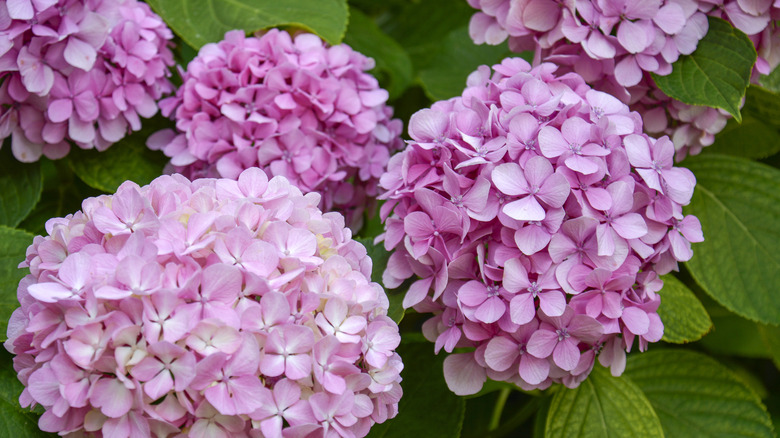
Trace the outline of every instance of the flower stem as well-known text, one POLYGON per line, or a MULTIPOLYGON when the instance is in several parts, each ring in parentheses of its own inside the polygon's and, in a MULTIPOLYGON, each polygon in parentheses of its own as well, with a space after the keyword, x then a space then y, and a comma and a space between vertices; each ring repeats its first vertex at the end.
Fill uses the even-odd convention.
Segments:
POLYGON ((511 392, 510 388, 505 387, 500 390, 493 412, 491 418, 488 428, 489 431, 493 431, 499 427, 501 418, 505 404, 511 392))
MULTIPOLYGON (((546 397, 533 397, 525 403, 521 409, 519 410, 503 424, 493 430, 493 422, 492 420, 489 430, 480 438, 498 438, 507 436, 513 432, 517 428, 524 423, 541 408, 546 400, 546 397)), ((501 397, 499 396, 499 402, 501 397)), ((500 413, 498 417, 500 418, 500 413)))

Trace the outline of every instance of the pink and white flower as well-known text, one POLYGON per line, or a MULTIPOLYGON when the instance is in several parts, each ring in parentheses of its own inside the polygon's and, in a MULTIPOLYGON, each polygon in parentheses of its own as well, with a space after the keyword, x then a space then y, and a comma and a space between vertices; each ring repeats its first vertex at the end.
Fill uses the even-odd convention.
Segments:
POLYGON ((180 175, 162 176, 143 188, 127 181, 114 194, 84 200, 83 211, 46 222, 49 236, 36 238, 21 266, 31 269, 18 288, 21 307, 14 312, 6 348, 17 356, 13 359, 25 389, 20 399, 24 406, 40 404, 45 410, 39 425, 44 431, 75 433, 101 432, 105 436, 150 436, 151 429, 197 436, 286 436, 303 432, 327 434, 332 428, 350 436, 364 436, 372 425, 395 415, 401 394, 399 383, 403 365, 395 350, 400 342, 397 325, 386 315, 389 302, 380 285, 370 282, 371 262, 338 213, 321 213, 318 193, 305 194, 280 175, 271 179, 259 168, 243 171, 237 179, 203 179, 192 182, 180 175))
POLYGON ((392 109, 385 104, 389 95, 366 70, 373 68, 375 62, 345 45, 329 46, 312 33, 294 36, 273 28, 261 36, 247 38, 242 31, 229 31, 221 42, 204 45, 183 74, 183 83, 176 95, 161 102, 162 113, 176 121, 176 130, 163 130, 152 136, 147 143, 151 149, 160 149, 171 158, 168 170, 191 178, 204 177, 236 178, 245 168, 260 167, 270 175, 283 175, 304 192, 317 191, 322 195, 322 210, 343 212, 350 227, 359 230, 366 206, 371 206, 378 192, 378 182, 392 153, 401 148, 401 121, 392 117, 392 109))
MULTIPOLYGON (((492 78, 485 65, 471 75, 462 96, 436 103, 411 117, 409 144, 397 159, 391 160, 387 174, 381 180, 386 191, 382 215, 386 223, 385 248, 393 251, 382 279, 388 287, 396 287, 406 279, 415 276, 402 304, 433 315, 423 326, 424 336, 434 343, 436 352, 462 350, 445 358, 444 371, 448 386, 457 394, 477 393, 486 377, 515 383, 525 389, 544 388, 555 382, 576 387, 589 373, 602 346, 627 351, 638 337, 640 351, 659 339, 664 328, 656 312, 659 302, 658 285, 643 282, 648 275, 664 274, 692 256, 690 243, 703 240, 698 220, 682 214, 682 205, 689 203, 696 180, 689 171, 672 166, 674 149, 669 138, 654 139, 642 133, 641 118, 617 100, 586 85, 583 78, 573 73, 559 75, 554 64, 543 63, 535 67, 518 58, 495 65, 492 78), (492 145, 475 161, 473 145, 492 145), (477 189, 482 202, 466 195, 477 189), (534 106, 528 96, 542 96, 534 106)), ((613 374, 622 373, 621 360, 600 360, 613 368, 613 374)), ((547 11, 544 1, 534 3, 539 11, 547 11)), ((539 27, 546 25, 544 19, 533 14, 539 27)))
POLYGON ((173 55, 170 49, 173 34, 160 17, 153 13, 147 4, 134 0, 118 1, 50 0, 2 1, 9 20, 0 31, 0 140, 12 136, 12 151, 19 161, 28 162, 37 161, 42 155, 52 159, 62 158, 68 153, 72 143, 83 149, 104 150, 130 133, 141 128, 141 118, 151 118, 158 110, 156 101, 173 90, 169 69, 173 64, 173 55))

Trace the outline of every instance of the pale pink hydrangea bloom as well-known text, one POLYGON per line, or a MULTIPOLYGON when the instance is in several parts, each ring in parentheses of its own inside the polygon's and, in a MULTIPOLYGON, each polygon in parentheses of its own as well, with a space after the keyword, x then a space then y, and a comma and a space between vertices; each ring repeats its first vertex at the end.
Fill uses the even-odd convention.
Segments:
POLYGON ((11 146, 16 159, 26 162, 36 161, 43 155, 52 159, 62 158, 69 152, 71 142, 82 148, 104 150, 130 132, 140 130, 142 118, 152 117, 157 111, 157 100, 172 90, 169 67, 173 65, 173 56, 169 47, 173 35, 163 21, 144 3, 133 0, 115 1, 87 0, 4 0, 0 2, 0 140, 11 137, 11 146))
POLYGON ((287 32, 273 29, 259 37, 246 37, 242 31, 229 31, 222 42, 205 45, 183 74, 183 83, 176 95, 161 102, 162 113, 176 120, 176 130, 163 130, 150 138, 148 144, 151 149, 160 149, 171 158, 168 170, 178 172, 190 178, 216 176, 235 179, 245 168, 260 167, 270 175, 284 175, 304 192, 317 191, 322 195, 322 209, 346 214, 348 226, 360 229, 364 208, 374 202, 379 177, 385 169, 390 155, 401 147, 402 121, 392 118, 392 108, 384 105, 389 95, 367 71, 374 67, 373 61, 344 44, 330 47, 314 34, 299 34, 293 38, 287 32))
POLYGON ((557 381, 573 388, 586 378, 597 359, 615 375, 622 374, 626 353, 636 344, 641 351, 662 338, 663 324, 658 316, 660 276, 677 268, 677 262, 691 259, 691 243, 703 240, 699 221, 681 211, 691 198, 696 180, 689 170, 673 166, 674 146, 667 136, 656 140, 642 133, 641 117, 611 95, 592 90, 577 73, 559 74, 553 64, 543 63, 533 68, 520 58, 508 58, 491 70, 484 65, 471 75, 462 95, 413 114, 409 126, 410 143, 404 151, 393 158, 380 184, 386 191, 381 214, 385 222, 384 245, 392 253, 383 277, 386 287, 395 287, 415 275, 403 304, 433 316, 422 326, 425 336, 434 343, 436 352, 464 349, 445 358, 444 373, 450 388, 459 395, 478 392, 486 378, 514 383, 525 389, 544 388, 557 381))
POLYGON ((288 436, 365 436, 373 424, 395 416, 400 395, 401 358, 394 352, 400 341, 397 324, 386 316, 388 300, 380 285, 370 282, 371 262, 364 247, 354 240, 341 215, 318 210, 319 194, 304 194, 280 175, 269 180, 262 170, 255 168, 242 172, 237 179, 202 179, 192 182, 180 175, 162 176, 143 188, 127 181, 114 195, 86 199, 81 212, 46 222, 48 236, 35 238, 22 265, 31 271, 18 285, 19 307, 9 321, 7 349, 16 355, 13 364, 25 388, 20 398, 22 406, 44 406, 40 429, 65 435, 94 432, 103 436, 275 437, 288 436))
POLYGON ((650 74, 667 75, 672 71, 672 64, 682 55, 691 54, 708 31, 707 15, 724 19, 743 32, 754 42, 758 55, 752 79, 756 84, 760 74, 766 75, 780 63, 780 32, 774 22, 780 18, 780 7, 769 0, 748 1, 736 0, 469 0, 472 7, 481 10, 472 17, 469 31, 475 43, 499 44, 508 38, 510 48, 515 51, 536 50, 538 59, 559 64, 563 71, 576 71, 594 88, 612 94, 651 121, 645 123, 645 130, 652 135, 669 135, 676 146, 678 161, 690 154, 696 154, 714 141, 714 135, 722 130, 730 116, 724 110, 688 105, 671 99, 658 89, 650 74))

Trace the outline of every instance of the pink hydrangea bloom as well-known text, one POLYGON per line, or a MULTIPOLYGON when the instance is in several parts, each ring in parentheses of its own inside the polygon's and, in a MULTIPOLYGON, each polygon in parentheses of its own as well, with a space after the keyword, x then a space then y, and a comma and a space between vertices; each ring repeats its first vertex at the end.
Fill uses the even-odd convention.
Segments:
POLYGON ((413 114, 408 131, 412 140, 403 152, 392 159, 381 183, 386 192, 381 213, 386 224, 385 247, 392 252, 383 279, 387 287, 396 287, 415 274, 403 305, 433 315, 423 326, 424 335, 435 344, 436 351, 467 350, 446 357, 443 369, 450 388, 459 395, 478 392, 486 378, 512 382, 525 389, 544 388, 557 381, 573 388, 586 378, 598 357, 616 375, 621 374, 625 355, 637 341, 640 351, 662 338, 663 324, 658 316, 660 276, 692 256, 690 243, 704 240, 698 220, 681 212, 693 194, 695 179, 691 171, 673 166, 674 147, 668 136, 656 140, 642 133, 641 117, 609 94, 593 90, 576 73, 559 74, 553 64, 543 63, 533 68, 520 58, 508 59, 490 69, 483 66, 471 75, 462 95, 413 114), (609 361, 597 355, 609 347, 609 361))
POLYGON ((173 56, 169 47, 173 35, 162 20, 145 4, 135 0, 117 1, 89 0, 2 0, 0 4, 0 140, 11 137, 11 146, 16 159, 26 162, 36 161, 43 155, 52 159, 62 158, 69 152, 71 142, 84 149, 95 148, 102 151, 129 133, 141 129, 141 118, 151 118, 157 111, 157 100, 172 90, 169 67, 173 65, 173 56))
POLYGON ((594 88, 614 95, 644 116, 646 131, 652 135, 670 135, 675 145, 679 161, 689 154, 696 154, 714 141, 714 135, 723 129, 729 116, 725 111, 684 104, 668 97, 657 88, 650 74, 667 75, 672 71, 672 65, 680 56, 692 53, 708 30, 707 15, 724 19, 743 32, 754 42, 758 55, 752 78, 756 83, 760 74, 767 74, 780 63, 780 32, 773 22, 780 18, 780 6, 769 0, 753 1, 729 0, 473 0, 469 3, 479 11, 473 16, 470 25, 470 34, 476 43, 498 44, 509 38, 509 47, 515 51, 536 50, 540 59, 559 64, 563 71, 576 71, 594 88))
POLYGON ((20 398, 22 406, 42 405, 46 410, 38 424, 43 430, 60 434, 102 432, 102 436, 168 436, 182 432, 190 437, 269 437, 319 435, 365 436, 373 424, 395 416, 401 393, 399 382, 403 364, 395 350, 401 341, 396 323, 386 316, 389 301, 380 285, 370 282, 371 262, 363 246, 353 240, 341 214, 320 212, 318 193, 305 194, 280 175, 269 180, 263 171, 254 167, 241 173, 237 179, 202 179, 192 182, 180 175, 162 176, 142 188, 128 181, 113 194, 85 200, 81 212, 47 221, 48 237, 37 236, 20 266, 31 270, 18 286, 19 308, 12 314, 5 347, 15 355, 14 365, 25 388, 20 398))
POLYGON ((259 37, 246 38, 242 31, 228 32, 222 42, 205 45, 183 74, 183 83, 176 95, 161 102, 163 114, 176 120, 176 130, 163 130, 149 139, 148 144, 152 149, 160 149, 171 158, 168 169, 192 178, 216 176, 235 179, 245 168, 260 167, 270 175, 283 175, 305 192, 316 191, 322 193, 322 210, 342 212, 353 229, 360 229, 364 209, 378 194, 378 181, 391 154, 401 147, 401 121, 392 118, 392 109, 385 105, 389 93, 379 87, 376 79, 365 71, 374 67, 374 61, 343 44, 330 47, 314 34, 300 34, 292 38, 287 32, 273 29, 259 37))

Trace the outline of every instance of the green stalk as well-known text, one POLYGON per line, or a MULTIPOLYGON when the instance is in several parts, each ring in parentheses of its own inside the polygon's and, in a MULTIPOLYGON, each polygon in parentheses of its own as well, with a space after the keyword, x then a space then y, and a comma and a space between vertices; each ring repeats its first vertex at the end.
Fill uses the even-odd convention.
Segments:
POLYGON ((507 400, 511 392, 511 388, 505 387, 500 390, 493 412, 491 418, 488 428, 489 431, 493 431, 499 427, 502 414, 507 400))

